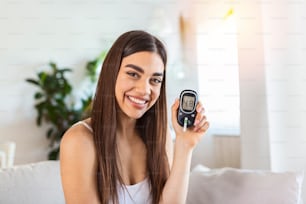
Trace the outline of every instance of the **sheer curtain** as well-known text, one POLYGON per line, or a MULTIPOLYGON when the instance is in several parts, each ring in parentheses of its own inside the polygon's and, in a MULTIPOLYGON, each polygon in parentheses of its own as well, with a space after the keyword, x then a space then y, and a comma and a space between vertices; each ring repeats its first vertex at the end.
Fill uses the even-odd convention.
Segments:
POLYGON ((304 170, 306 162, 306 139, 305 135, 306 121, 305 101, 306 69, 306 58, 304 57, 306 44, 305 15, 302 13, 306 6, 305 4, 288 2, 281 2, 274 0, 268 4, 248 3, 241 3, 238 8, 239 16, 239 57, 241 108, 241 113, 242 137, 244 141, 242 144, 242 158, 244 167, 259 168, 263 168, 275 170, 304 170), (258 161, 257 165, 254 161, 258 161))
MULTIPOLYGON (((306 52, 306 30, 305 26, 306 20, 305 12, 306 6, 305 2, 299 1, 283 1, 271 0, 273 1, 257 3, 249 1, 245 2, 241 1, 237 5, 238 17, 238 47, 240 82, 241 112, 241 136, 242 142, 241 147, 242 152, 241 156, 243 168, 268 169, 275 171, 304 171, 306 167, 306 91, 306 60, 305 56, 306 52)), ((304 185, 303 194, 303 200, 306 200, 306 185, 304 185)))

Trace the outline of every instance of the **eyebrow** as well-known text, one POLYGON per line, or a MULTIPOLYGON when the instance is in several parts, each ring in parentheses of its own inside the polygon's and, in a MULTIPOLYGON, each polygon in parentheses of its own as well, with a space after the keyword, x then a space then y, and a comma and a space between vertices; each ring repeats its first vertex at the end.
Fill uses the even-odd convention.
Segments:
MULTIPOLYGON (((124 67, 128 67, 133 69, 143 74, 144 72, 144 70, 140 67, 136 65, 132 64, 128 64, 124 67)), ((163 76, 163 73, 158 72, 156 72, 152 74, 154 75, 152 76, 163 76)))

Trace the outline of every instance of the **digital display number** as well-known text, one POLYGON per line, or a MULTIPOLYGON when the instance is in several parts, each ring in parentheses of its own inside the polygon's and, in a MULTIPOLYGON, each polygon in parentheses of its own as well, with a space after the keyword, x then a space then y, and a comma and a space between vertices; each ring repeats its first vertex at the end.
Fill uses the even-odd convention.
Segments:
POLYGON ((187 111, 192 111, 194 108, 195 97, 191 96, 186 96, 186 94, 183 98, 183 105, 182 103, 183 107, 182 108, 187 111))

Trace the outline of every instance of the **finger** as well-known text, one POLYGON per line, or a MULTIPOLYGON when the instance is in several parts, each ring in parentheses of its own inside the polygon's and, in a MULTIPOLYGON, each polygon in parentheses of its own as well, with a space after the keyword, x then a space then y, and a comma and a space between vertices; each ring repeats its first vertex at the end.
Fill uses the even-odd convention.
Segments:
POLYGON ((172 108, 172 119, 176 119, 177 117, 177 112, 179 105, 179 99, 175 99, 174 105, 173 103, 171 110, 172 108))
POLYGON ((194 124, 194 130, 196 131, 202 127, 205 123, 207 120, 206 116, 204 115, 202 115, 199 120, 198 118, 196 122, 198 122, 194 124))
POLYGON ((204 118, 202 117, 206 117, 204 114, 204 109, 201 105, 198 109, 197 107, 197 111, 198 111, 195 119, 194 126, 197 126, 199 122, 204 118))
POLYGON ((205 120, 204 124, 203 125, 199 127, 195 127, 194 131, 199 132, 206 132, 208 129, 210 125, 210 123, 209 122, 205 120))
POLYGON ((198 123, 194 126, 197 127, 199 129, 204 125, 207 120, 206 116, 204 114, 198 121, 198 123))
POLYGON ((206 121, 200 130, 204 132, 206 132, 208 129, 210 125, 211 124, 207 121, 206 121))
POLYGON ((196 109, 198 113, 201 112, 205 113, 204 112, 204 108, 201 102, 198 102, 196 109))

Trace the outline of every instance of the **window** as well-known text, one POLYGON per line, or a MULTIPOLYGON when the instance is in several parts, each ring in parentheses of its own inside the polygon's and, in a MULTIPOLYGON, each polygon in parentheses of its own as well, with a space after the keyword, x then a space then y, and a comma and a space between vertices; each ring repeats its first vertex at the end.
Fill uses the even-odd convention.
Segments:
POLYGON ((233 9, 229 9, 225 17, 204 18, 197 24, 197 50, 199 86, 199 91, 200 97, 206 108, 206 113, 210 122, 211 126, 210 128, 213 133, 222 134, 227 134, 240 135, 240 122, 239 83, 237 37, 237 31, 236 22, 233 13, 233 9))

